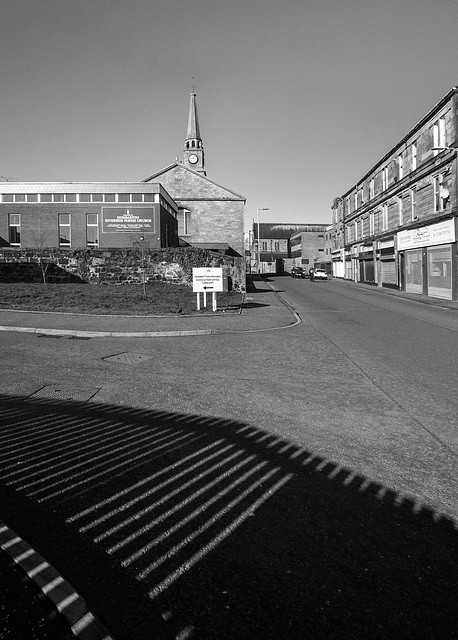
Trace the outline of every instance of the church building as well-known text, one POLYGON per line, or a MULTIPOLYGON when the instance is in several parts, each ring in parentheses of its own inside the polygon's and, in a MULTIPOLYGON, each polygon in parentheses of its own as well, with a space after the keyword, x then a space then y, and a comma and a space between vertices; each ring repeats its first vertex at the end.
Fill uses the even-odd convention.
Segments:
POLYGON ((177 160, 167 167, 145 179, 144 183, 160 183, 166 190, 178 205, 178 234, 182 243, 197 247, 224 251, 244 263, 244 207, 246 199, 241 195, 215 182, 207 177, 203 142, 201 136, 197 108, 196 95, 193 91, 190 96, 188 121, 182 161, 177 160))
POLYGON ((2 252, 51 248, 58 251, 97 249, 103 250, 132 247, 140 239, 150 248, 189 246, 211 250, 230 258, 233 265, 233 280, 244 287, 245 277, 244 244, 244 197, 210 180, 206 175, 203 143, 200 132, 195 92, 190 95, 189 112, 183 159, 139 182, 119 183, 90 183, 58 182, 36 183, 12 181, 0 183, 0 248, 2 252))

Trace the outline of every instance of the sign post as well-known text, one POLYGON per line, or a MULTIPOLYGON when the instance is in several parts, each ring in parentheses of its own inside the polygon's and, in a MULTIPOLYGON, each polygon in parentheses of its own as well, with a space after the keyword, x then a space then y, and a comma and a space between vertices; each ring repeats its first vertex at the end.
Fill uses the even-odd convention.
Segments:
POLYGON ((216 313, 217 307, 217 300, 216 293, 218 292, 227 291, 227 275, 222 267, 218 268, 203 267, 201 268, 193 268, 193 292, 197 293, 197 310, 200 310, 200 293, 203 293, 203 304, 205 308, 207 305, 207 292, 212 294, 212 311, 216 313))

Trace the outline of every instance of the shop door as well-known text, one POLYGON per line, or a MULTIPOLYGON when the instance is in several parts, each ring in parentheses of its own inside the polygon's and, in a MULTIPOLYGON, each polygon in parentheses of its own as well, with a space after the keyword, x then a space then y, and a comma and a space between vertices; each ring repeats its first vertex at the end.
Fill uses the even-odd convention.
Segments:
POLYGON ((381 280, 382 284, 397 285, 397 280, 396 267, 395 260, 384 260, 380 262, 381 266, 381 280))
POLYGON ((421 294, 423 292, 422 263, 422 249, 405 251, 405 290, 408 292, 421 294))
POLYGON ((438 247, 429 247, 427 250, 427 268, 428 290, 428 296, 446 299, 452 299, 452 250, 450 244, 438 247))

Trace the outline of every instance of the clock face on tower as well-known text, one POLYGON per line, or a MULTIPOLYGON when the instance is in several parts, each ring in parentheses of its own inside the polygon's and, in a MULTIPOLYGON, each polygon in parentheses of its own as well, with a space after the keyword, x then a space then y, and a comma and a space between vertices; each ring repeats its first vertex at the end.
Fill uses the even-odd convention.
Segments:
POLYGON ((188 158, 189 162, 193 164, 196 164, 198 162, 198 158, 197 155, 194 154, 190 154, 188 158))

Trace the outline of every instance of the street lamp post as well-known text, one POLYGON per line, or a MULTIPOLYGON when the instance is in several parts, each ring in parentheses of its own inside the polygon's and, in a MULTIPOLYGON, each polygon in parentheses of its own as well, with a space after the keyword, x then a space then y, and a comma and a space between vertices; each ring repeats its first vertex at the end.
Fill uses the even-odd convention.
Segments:
POLYGON ((257 261, 258 275, 260 275, 260 229, 259 212, 262 211, 269 211, 269 208, 258 208, 257 211, 257 261))

